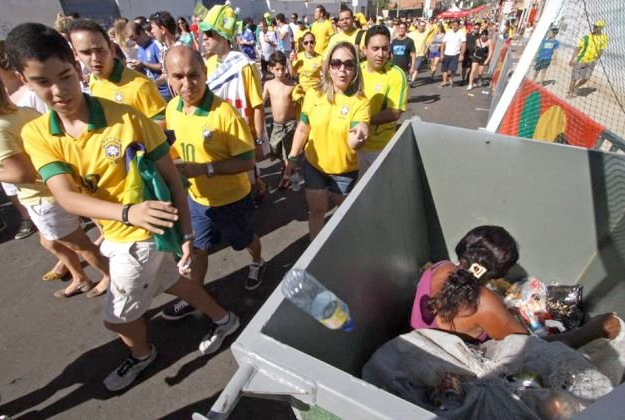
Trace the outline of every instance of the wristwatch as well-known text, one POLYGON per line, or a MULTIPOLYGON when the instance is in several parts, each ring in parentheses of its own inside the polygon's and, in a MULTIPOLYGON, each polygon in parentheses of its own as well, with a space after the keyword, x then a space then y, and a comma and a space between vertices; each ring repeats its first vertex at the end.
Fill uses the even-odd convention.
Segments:
POLYGON ((183 242, 192 241, 195 239, 195 235, 192 231, 191 233, 187 233, 183 235, 183 242))
POLYGON ((128 216, 129 211, 130 207, 134 204, 127 204, 123 206, 121 218, 123 223, 127 226, 132 226, 132 223, 129 221, 128 216))
POLYGON ((207 171, 207 175, 209 178, 214 176, 215 175, 215 171, 214 166, 212 163, 207 163, 206 167, 207 171))
POLYGON ((292 162, 297 163, 299 159, 298 156, 290 155, 287 158, 287 160, 292 162))
POLYGON ((257 138, 256 140, 255 138, 255 144, 257 145, 261 145, 263 144, 263 140, 261 138, 257 138))

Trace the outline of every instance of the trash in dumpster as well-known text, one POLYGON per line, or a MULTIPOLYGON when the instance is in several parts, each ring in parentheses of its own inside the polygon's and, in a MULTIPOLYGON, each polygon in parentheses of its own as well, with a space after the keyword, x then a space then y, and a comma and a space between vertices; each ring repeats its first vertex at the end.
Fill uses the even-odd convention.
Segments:
POLYGON ((553 319, 561 322, 566 329, 572 329, 580 326, 584 317, 584 314, 581 307, 582 299, 583 286, 553 285, 547 286, 547 308, 553 319))
POLYGON ((288 271, 284 278, 281 289, 285 297, 296 306, 309 314, 314 318, 330 329, 341 329, 345 331, 351 331, 353 328, 353 321, 347 304, 340 299, 332 292, 324 286, 311 274, 304 270, 296 269, 288 271))

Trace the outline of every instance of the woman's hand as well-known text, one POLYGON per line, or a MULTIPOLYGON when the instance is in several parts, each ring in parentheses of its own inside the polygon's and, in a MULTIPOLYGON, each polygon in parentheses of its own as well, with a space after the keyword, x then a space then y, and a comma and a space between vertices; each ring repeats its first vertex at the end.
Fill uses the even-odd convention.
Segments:
POLYGON ((365 143, 368 136, 368 128, 367 124, 363 123, 359 123, 350 130, 348 136, 347 143, 350 148, 356 150, 362 147, 365 143))

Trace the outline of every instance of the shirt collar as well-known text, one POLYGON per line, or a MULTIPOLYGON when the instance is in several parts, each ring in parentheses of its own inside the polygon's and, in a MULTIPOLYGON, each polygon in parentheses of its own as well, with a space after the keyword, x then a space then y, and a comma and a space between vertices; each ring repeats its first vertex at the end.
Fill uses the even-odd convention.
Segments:
MULTIPOLYGON (((207 86, 205 94, 201 102, 197 105, 193 115, 198 116, 208 116, 213 103, 214 95, 207 86)), ((177 108, 177 112, 183 112, 183 102, 181 97, 179 97, 177 108)))
MULTIPOLYGON (((102 105, 94 98, 86 94, 83 94, 89 110, 89 115, 87 129, 90 132, 94 130, 106 127, 107 123, 102 105)), ((54 110, 50 110, 50 117, 49 127, 51 135, 62 136, 64 133, 61 126, 58 114, 54 110)))
POLYGON ((108 78, 109 81, 115 83, 119 83, 121 79, 124 68, 124 65, 117 59, 115 59, 113 68, 108 78))

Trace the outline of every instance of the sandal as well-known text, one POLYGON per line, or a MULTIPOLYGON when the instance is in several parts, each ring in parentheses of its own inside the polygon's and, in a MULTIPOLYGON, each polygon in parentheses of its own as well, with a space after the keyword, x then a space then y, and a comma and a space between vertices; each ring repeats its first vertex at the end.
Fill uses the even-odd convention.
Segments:
POLYGON ((57 271, 52 270, 48 272, 42 276, 42 281, 50 281, 61 280, 65 278, 68 274, 69 272, 66 267, 63 267, 61 273, 55 272, 57 271))
POLYGON ((54 297, 59 298, 69 298, 79 294, 88 292, 96 286, 91 282, 87 282, 83 282, 79 284, 76 288, 69 293, 66 293, 66 288, 58 290, 54 293, 54 297))
POLYGON ((94 287, 86 293, 86 297, 90 299, 93 298, 100 296, 106 293, 107 289, 101 290, 101 291, 97 289, 97 285, 96 287, 94 287))

